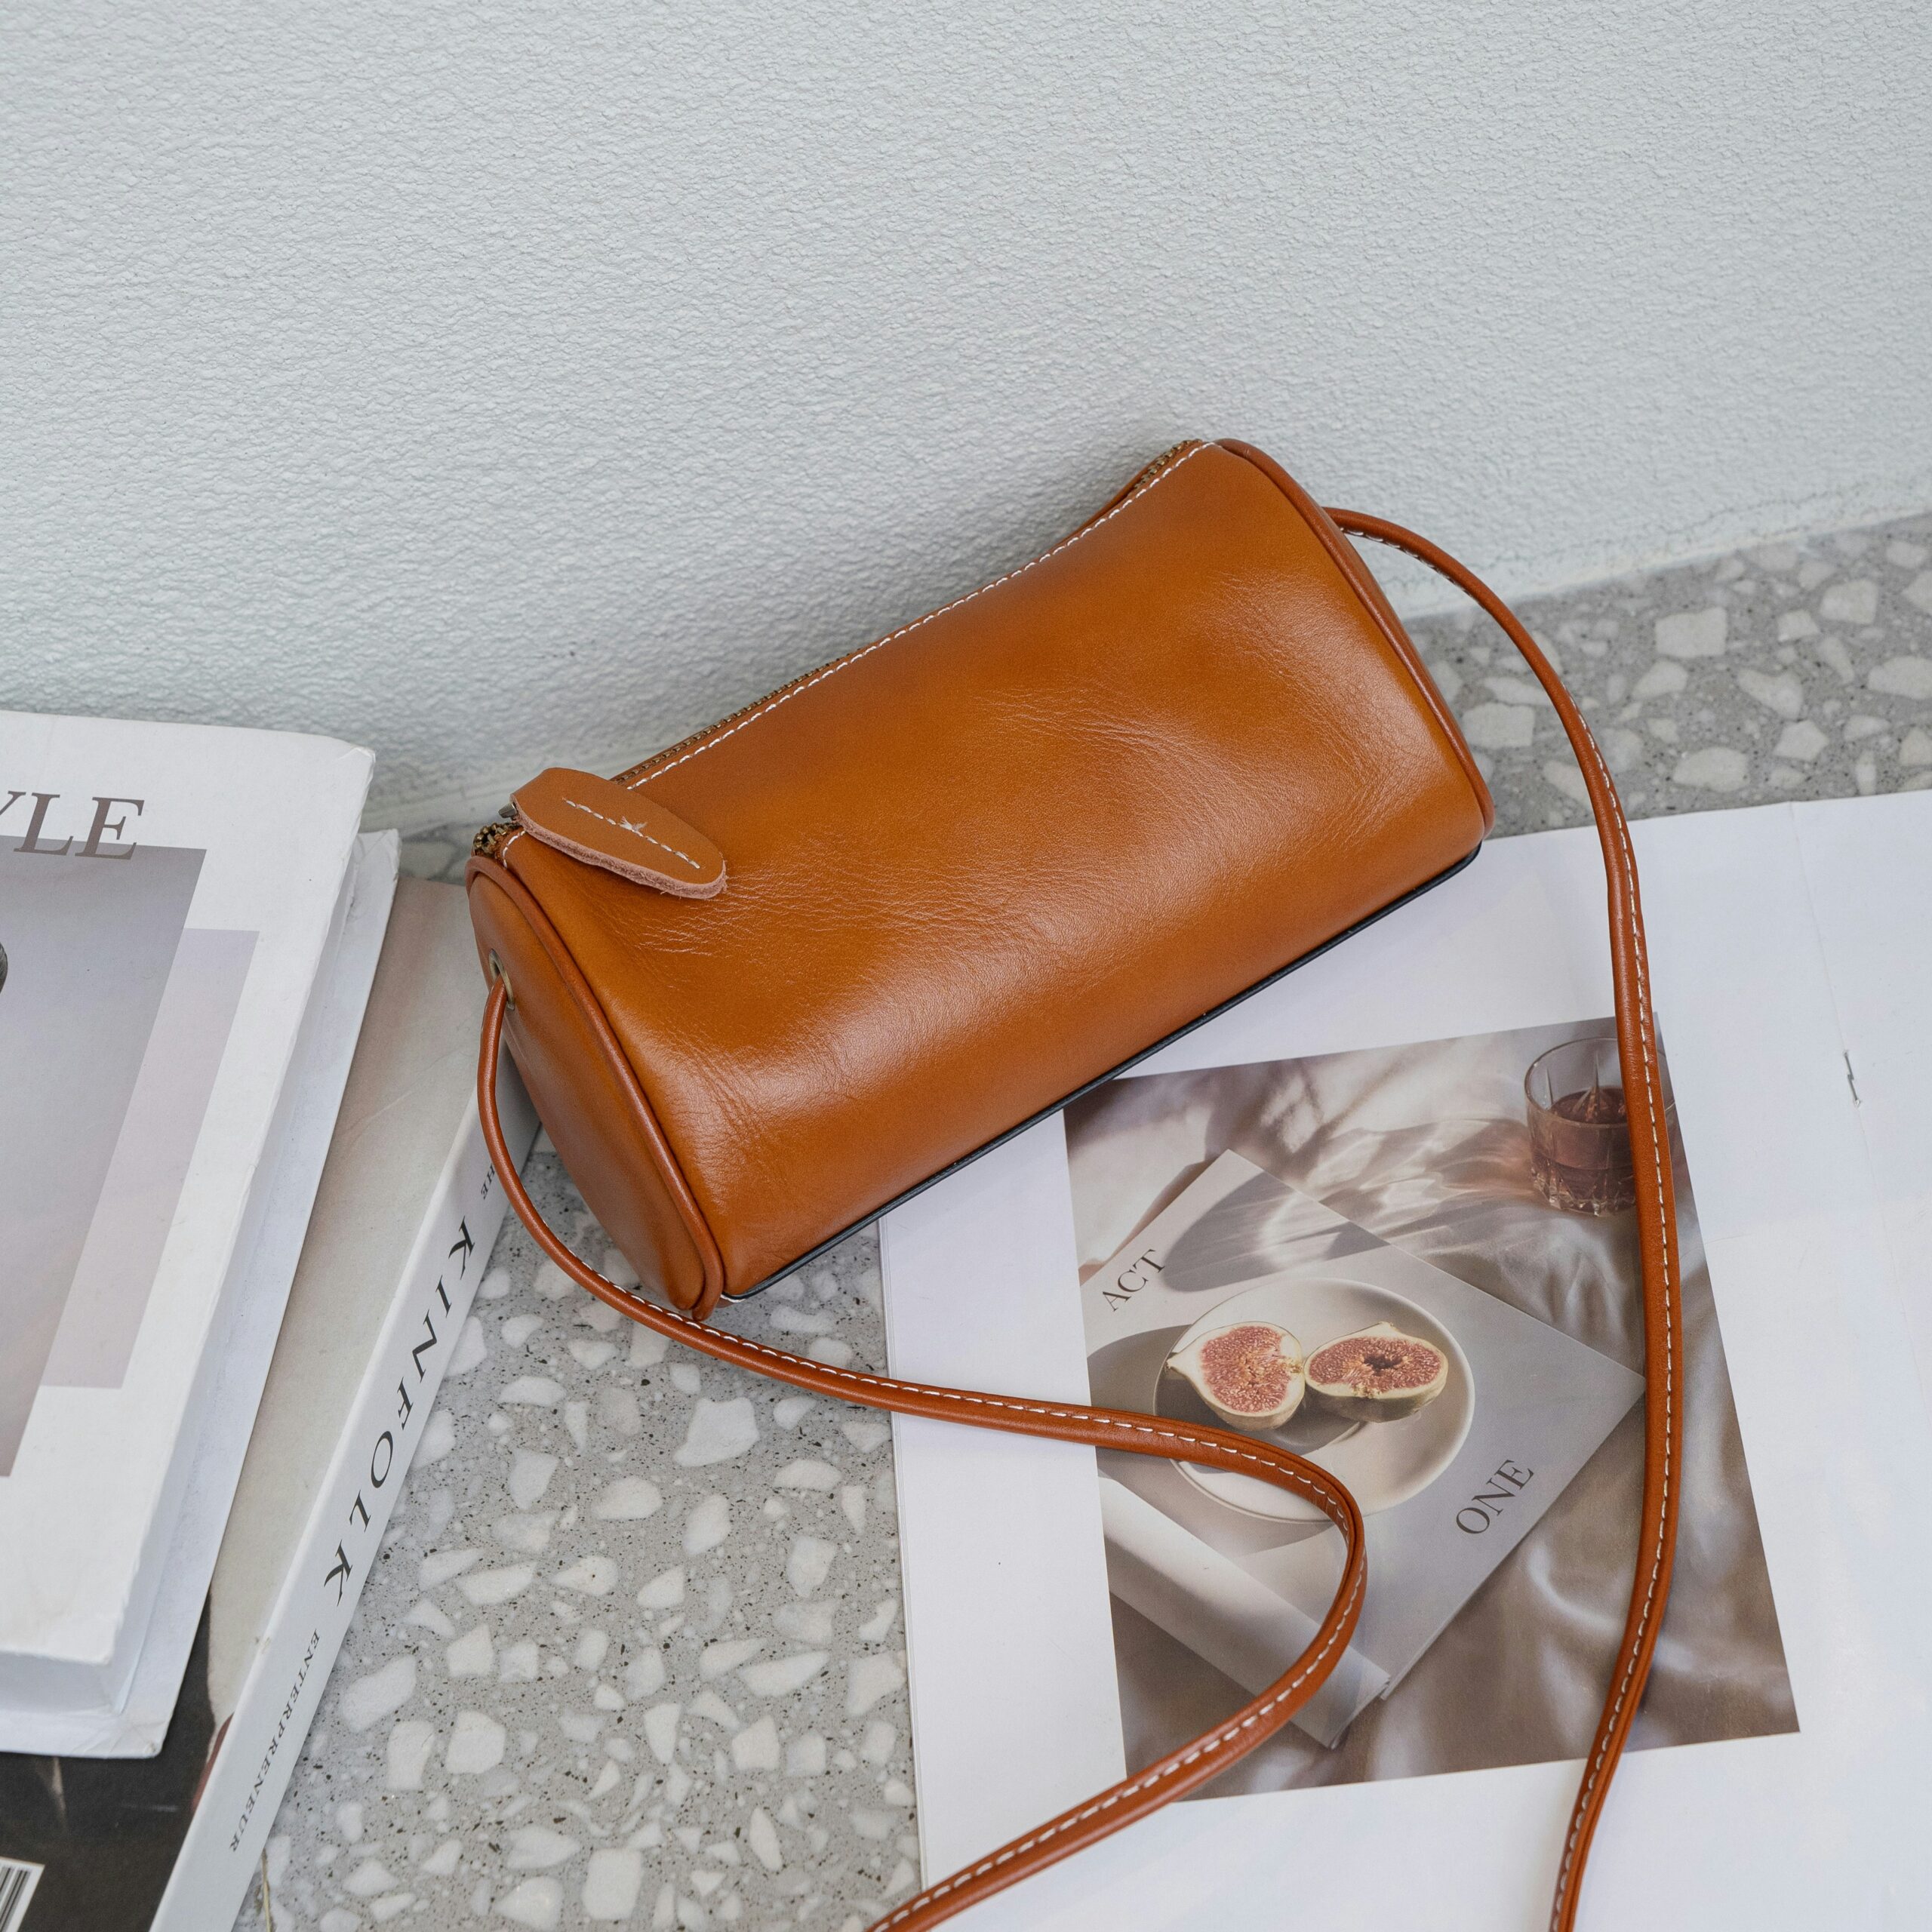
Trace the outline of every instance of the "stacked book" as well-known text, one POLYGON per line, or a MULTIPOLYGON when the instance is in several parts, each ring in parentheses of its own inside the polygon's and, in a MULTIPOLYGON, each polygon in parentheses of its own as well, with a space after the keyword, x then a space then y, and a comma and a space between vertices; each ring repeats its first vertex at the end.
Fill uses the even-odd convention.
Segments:
MULTIPOLYGON (((500 1223, 503 1206, 476 1124, 471 1088, 481 992, 460 891, 398 879, 396 837, 358 831, 371 761, 352 746, 289 734, 0 714, 0 1932, 138 1932, 232 1921, 500 1223)), ((534 1124, 518 1109, 511 1144, 527 1149, 534 1124)))

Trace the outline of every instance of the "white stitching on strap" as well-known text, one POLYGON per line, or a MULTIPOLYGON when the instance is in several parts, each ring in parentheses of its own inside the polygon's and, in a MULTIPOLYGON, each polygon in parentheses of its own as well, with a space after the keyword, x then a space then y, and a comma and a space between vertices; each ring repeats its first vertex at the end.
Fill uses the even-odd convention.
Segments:
POLYGON ((1119 1786, 1028 1838, 1015 1842, 969 1869, 964 1870, 921 1894, 872 1928, 872 1932, 886 1932, 931 1904, 1088 1822, 1123 1801, 1140 1795, 1219 1749, 1257 1724, 1294 1694, 1340 1638, 1342 1626, 1359 1595, 1364 1573, 1359 1573, 1337 1626, 1318 1651, 1309 1656, 1303 1667, 1271 1698, 1143 1777, 1119 1786))
MULTIPOLYGON (((688 1345, 722 1361, 744 1354, 786 1364, 777 1377, 798 1386, 878 1389, 906 1396, 938 1398, 941 1404, 998 1410, 1134 1433, 1207 1451, 1221 1459, 1250 1463, 1311 1497, 1346 1534, 1350 1500, 1346 1491, 1316 1468, 1310 1476, 1266 1456, 1221 1441, 1210 1442, 1192 1429, 1160 1427, 1128 1415, 1081 1408, 1060 1408, 1031 1401, 906 1382, 807 1361, 795 1355, 710 1328, 703 1322, 660 1309, 589 1266, 558 1242, 574 1269, 647 1316, 643 1326, 685 1331, 688 1345)), ((1081 1809, 912 1900, 873 1929, 884 1932, 931 1902, 1185 1772, 1260 1724, 1300 1687, 1341 1639, 1365 1580, 1365 1566, 1359 1566, 1348 1598, 1336 1612, 1330 1635, 1270 1698, 1195 1743, 1189 1749, 1136 1780, 1119 1786, 1081 1809)), ((528 1201, 519 1176, 505 1177, 513 1200, 520 1194, 528 1201)))
MULTIPOLYGON (((1055 1407, 1036 1401, 908 1382, 807 1361, 789 1352, 711 1328, 701 1321, 657 1308, 571 1254, 576 1269, 647 1316, 644 1326, 684 1331, 688 1345, 720 1360, 747 1355, 783 1364, 777 1377, 789 1381, 803 1372, 811 1379, 797 1386, 881 1389, 903 1396, 937 1398, 942 1404, 1002 1411, 1132 1433, 1214 1453, 1217 1458, 1252 1463, 1275 1481, 1298 1488, 1320 1506, 1337 1528, 1346 1529, 1347 1494, 1316 1469, 1311 1477, 1271 1457, 1220 1441, 1210 1443, 1190 1429, 1158 1426, 1126 1414, 1055 1407)), ((1342 1638, 1365 1580, 1365 1567, 1361 1567, 1326 1639, 1273 1695, 1145 1775, 1115 1787, 1085 1806, 922 1894, 877 1924, 872 1932, 887 1932, 933 1903, 1186 1772, 1261 1724, 1314 1675, 1342 1638)))
MULTIPOLYGON (((1099 1417, 1104 1425, 1199 1448, 1209 1446, 1190 1431, 1156 1427, 1123 1414, 1100 1413, 1090 1409, 1061 1409, 1029 1401, 994 1397, 974 1392, 876 1377, 860 1371, 833 1368, 816 1362, 808 1364, 814 1374, 847 1384, 869 1386, 988 1408, 1008 1410, 1076 1423, 1099 1417)), ((703 1323, 660 1310, 599 1275, 596 1277, 605 1286, 706 1340, 686 1343, 725 1361, 740 1350, 783 1363, 797 1364, 802 1358, 711 1328, 703 1323)), ((1217 1454, 1248 1461, 1296 1485, 1317 1501, 1334 1500, 1334 1492, 1269 1458, 1217 1443, 1211 1445, 1217 1454)))
MULTIPOLYGON (((1671 1443, 1675 1413, 1672 1286, 1663 1178, 1663 1162, 1667 1158, 1651 1070, 1653 1058, 1647 948, 1639 928, 1632 921, 1638 986, 1636 1011, 1651 1143, 1656 1152, 1657 1212, 1664 1238, 1660 1241, 1665 1348, 1664 1433, 1660 1508, 1649 1576, 1628 1660, 1576 1804, 1559 1872, 1551 1921, 1553 1929, 1561 1924, 1564 1902, 1587 1813, 1641 1654, 1664 1561, 1672 1480, 1671 1443)), ((1626 890, 1635 894, 1635 863, 1626 825, 1620 815, 1615 823, 1626 876, 1626 890)), ((1580 730, 1603 782, 1614 789, 1595 738, 1580 718, 1580 730)))
MULTIPOLYGON (((1088 1805, 921 1894, 872 1929, 885 1932, 931 1903, 1178 1776, 1254 1728, 1300 1688, 1339 1641, 1363 1586, 1366 1570, 1360 1571, 1329 1635, 1273 1696, 1146 1775, 1114 1789, 1088 1805)), ((1344 1527, 1345 1494, 1267 1457, 1218 1442, 1211 1444, 1189 1430, 1158 1427, 1124 1415, 1056 1407, 1032 1401, 907 1382, 811 1363, 811 1383, 883 1389, 908 1395, 936 1398, 946 1403, 1012 1411, 1062 1421, 1121 1429, 1204 1450, 1269 1471, 1271 1480, 1291 1484, 1322 1506, 1337 1527, 1344 1527)), ((704 1338, 687 1344, 724 1361, 743 1352, 800 1367, 801 1358, 743 1337, 723 1334, 691 1318, 660 1310, 577 1260, 586 1274, 663 1321, 704 1338)))
POLYGON ((703 864, 681 851, 663 843, 628 821, 614 820, 575 799, 566 797, 562 801, 612 827, 631 834, 678 858, 700 874, 706 869, 703 864))
POLYGON ((1108 523, 1177 472, 1210 444, 1202 443, 1164 469, 1108 511, 1041 555, 825 667, 793 686, 728 728, 707 738, 666 764, 655 766, 632 780, 627 789, 636 789, 724 740, 795 697, 878 650, 958 609, 1060 555, 1108 523))
MULTIPOLYGON (((1655 1605, 1665 1556, 1672 1475, 1671 1441, 1675 1425, 1674 1293, 1663 1175, 1668 1144, 1659 1115, 1652 1066, 1655 1057, 1646 943, 1638 921, 1631 920, 1636 993, 1635 1008, 1651 1146, 1656 1155, 1657 1207, 1660 1226, 1665 1364, 1663 1408, 1665 1424, 1659 1510, 1650 1569, 1624 1672, 1599 1726, 1599 1737, 1576 1801, 1557 1882, 1550 1922, 1553 1932, 1560 1932, 1564 1902, 1586 1817, 1632 1684, 1655 1605)), ((1609 821, 1615 830, 1619 880, 1633 905, 1637 896, 1635 866, 1626 822, 1620 810, 1609 821)), ((1607 792, 1615 798, 1615 786, 1594 736, 1579 712, 1576 749, 1580 764, 1586 752, 1607 792)), ((1472 597, 1509 635, 1510 626, 1460 580, 1447 571, 1441 573, 1472 597)), ((1407 552, 1409 546, 1364 531, 1373 540, 1407 552)))
MULTIPOLYGON (((658 1309, 571 1256, 577 1267, 606 1288, 657 1318, 645 1325, 672 1324, 702 1339, 686 1344, 727 1361, 743 1352, 809 1372, 811 1386, 824 1383, 884 1389, 902 1395, 1131 1432, 1253 1464, 1270 1472, 1270 1480, 1291 1484, 1323 1506, 1338 1528, 1343 1527, 1346 1493, 1268 1457, 1221 1442, 1210 1443, 1189 1429, 1155 1426, 1126 1415, 1080 1408, 1061 1408, 1026 1399, 993 1397, 973 1391, 937 1387, 804 1361, 795 1355, 715 1330, 700 1321, 658 1309)), ((1361 1573, 1330 1636, 1274 1697, 1148 1775, 1118 1789, 1073 1815, 921 1897, 934 1898, 1024 1852, 1179 1774, 1254 1727, 1300 1687, 1335 1644, 1363 1585, 1361 1573)), ((899 1922, 921 1902, 916 1900, 873 1929, 877 1932, 899 1922)))
MULTIPOLYGON (((1249 1463, 1309 1497, 1346 1535, 1350 1501, 1346 1491, 1317 1468, 1305 1475, 1278 1458, 1205 1438, 1192 1429, 1158 1426, 1124 1414, 1057 1407, 1035 1401, 906 1382, 807 1361, 795 1355, 711 1328, 703 1322, 661 1309, 614 1283, 563 1247, 574 1270, 638 1312, 645 1327, 684 1331, 688 1345, 720 1360, 747 1355, 783 1364, 777 1377, 804 1386, 880 1389, 902 1396, 937 1398, 941 1404, 1004 1411, 1141 1435, 1211 1452, 1219 1460, 1249 1463)), ((1358 1565, 1348 1598, 1329 1614, 1334 1626, 1327 1638, 1272 1696, 1152 1770, 1113 1789, 1084 1807, 918 1897, 873 1928, 873 1932, 888 1932, 924 1906, 1191 1770, 1262 1724, 1312 1676, 1343 1637, 1365 1581, 1365 1566, 1358 1565)), ((513 1201, 518 1195, 535 1214, 518 1177, 506 1177, 513 1201)))

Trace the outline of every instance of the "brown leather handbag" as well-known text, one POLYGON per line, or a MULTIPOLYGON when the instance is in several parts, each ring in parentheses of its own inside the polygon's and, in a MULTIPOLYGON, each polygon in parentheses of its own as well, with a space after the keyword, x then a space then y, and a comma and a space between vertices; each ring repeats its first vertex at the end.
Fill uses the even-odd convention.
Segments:
POLYGON ((1556 1878, 1554 1927, 1572 1925, 1586 1851, 1644 1683, 1669 1585, 1681 1451, 1675 1215, 1634 860, 1613 780, 1583 720, 1538 646, 1492 592, 1430 543, 1374 517, 1321 508, 1267 456, 1240 442, 1189 443, 1167 453, 1080 529, 1029 565, 806 676, 612 780, 561 769, 537 777, 477 838, 466 880, 479 952, 492 982, 478 1067, 485 1132, 512 1204, 552 1261, 610 1306, 719 1360, 846 1401, 1247 1472, 1304 1493, 1341 1531, 1347 1555, 1334 1599, 1309 1650, 1280 1680, 1195 1742, 911 1900, 880 1928, 924 1928, 1200 1785, 1276 1730, 1316 1691, 1347 1645, 1367 1583, 1360 1513, 1342 1485, 1315 1465, 1247 1436, 1137 1415, 911 1383, 836 1368, 723 1334, 705 1323, 721 1297, 750 1294, 898 1201, 1469 863, 1494 819, 1485 783, 1444 701, 1348 535, 1405 549, 1465 589, 1508 633, 1554 703, 1583 770, 1607 866, 1617 1026, 1638 1193, 1647 1358, 1644 1519, 1629 1614, 1556 1878), (492 1088, 505 1041, 568 1171, 644 1286, 629 1292, 580 1262, 542 1221, 503 1149, 492 1088))

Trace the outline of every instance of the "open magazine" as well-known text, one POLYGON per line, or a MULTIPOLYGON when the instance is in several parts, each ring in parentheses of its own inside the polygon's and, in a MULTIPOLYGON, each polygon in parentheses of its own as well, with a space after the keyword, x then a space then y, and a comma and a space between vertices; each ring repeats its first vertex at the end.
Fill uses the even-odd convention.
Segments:
MULTIPOLYGON (((1630 1589, 1642 1472, 1641 1320, 1595 841, 1555 832, 1497 843, 1466 873, 896 1211, 883 1227, 891 1365, 906 1376, 1220 1422, 1308 1454, 1349 1483, 1368 1527, 1367 1606, 1341 1669, 1296 1724, 1185 1801, 977 1909, 992 1925, 1132 1927, 1299 1918, 1311 1924, 1484 1927, 1539 1923, 1630 1589)), ((1592 1901, 1606 1924, 1916 1922, 1932 1910, 1932 1879, 1898 1855, 1932 1795, 1932 1647, 1921 1607, 1932 1584, 1932 1427, 1915 1358, 1913 1233, 1932 1220, 1932 1106, 1911 1092, 1932 900, 1932 811, 1924 797, 1703 816, 1637 828, 1675 1115, 1687 1422, 1675 1581, 1655 1667, 1592 1872, 1592 1901)), ((1326 1606, 1340 1564, 1339 1535, 1263 1488, 1220 1473, 900 1417, 895 1422, 924 1875, 932 1882, 1199 1734, 1287 1667, 1326 1606)))

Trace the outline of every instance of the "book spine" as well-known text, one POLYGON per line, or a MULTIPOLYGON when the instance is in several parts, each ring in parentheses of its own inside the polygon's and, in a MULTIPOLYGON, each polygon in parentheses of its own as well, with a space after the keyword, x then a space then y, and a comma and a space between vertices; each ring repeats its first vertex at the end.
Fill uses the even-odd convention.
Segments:
MULTIPOLYGON (((231 1924, 241 1908, 449 1362, 504 1217, 505 1200, 472 1112, 450 1154, 294 1560, 229 1719, 220 1739, 152 1932, 201 1932, 231 1924)), ((506 1063, 499 1089, 513 1103, 504 1121, 509 1145, 521 1155, 534 1140, 535 1119, 506 1063)))

